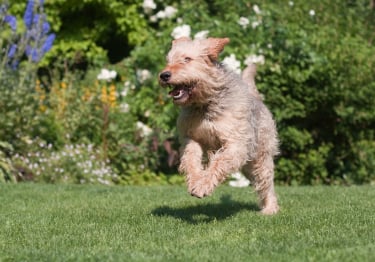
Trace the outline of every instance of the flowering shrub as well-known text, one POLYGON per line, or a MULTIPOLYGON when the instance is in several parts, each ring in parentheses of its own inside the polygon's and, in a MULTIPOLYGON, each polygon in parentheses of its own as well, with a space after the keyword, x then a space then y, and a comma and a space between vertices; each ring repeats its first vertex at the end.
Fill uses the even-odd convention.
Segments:
POLYGON ((157 82, 158 73, 165 65, 165 56, 173 39, 184 36, 199 39, 210 37, 229 37, 231 41, 221 56, 221 61, 240 74, 247 64, 257 64, 257 85, 277 122, 281 141, 281 153, 276 164, 276 178, 279 183, 296 184, 374 183, 375 165, 374 138, 375 114, 373 99, 375 90, 374 86, 375 50, 370 44, 374 36, 372 10, 365 0, 352 2, 338 1, 228 1, 177 1, 142 0, 133 2, 92 0, 88 1, 28 1, 14 0, 10 6, 0 5, 0 58, 1 64, 0 107, 4 112, 0 117, 0 141, 9 142, 14 150, 2 150, 0 162, 9 167, 9 161, 17 162, 17 171, 24 171, 37 181, 80 183, 84 182, 100 183, 99 178, 107 183, 134 184, 180 182, 168 174, 175 174, 178 159, 175 123, 178 111, 169 98, 167 92, 157 82), (93 157, 98 163, 89 170, 83 164, 93 157), (29 141, 35 141, 36 137, 46 146, 31 148, 29 141), (99 176, 96 170, 106 170, 108 176, 99 176), (39 162, 40 155, 49 161, 39 162), (81 159, 74 151, 80 149, 81 159), (90 14, 89 20, 84 14, 90 14))
MULTIPOLYGON (((374 31, 367 20, 371 18, 371 11, 366 0, 350 4, 339 1, 323 1, 273 3, 265 1, 254 3, 246 1, 238 1, 234 3, 229 1, 200 2, 198 9, 195 2, 169 2, 179 11, 171 18, 153 20, 151 14, 147 16, 151 25, 149 39, 142 45, 136 46, 131 55, 123 62, 139 68, 147 68, 156 75, 164 65, 164 57, 170 45, 171 40, 183 36, 194 38, 215 36, 231 38, 231 42, 225 49, 221 57, 222 61, 239 73, 248 64, 253 63, 257 64, 257 84, 277 121, 281 143, 281 154, 277 161, 276 180, 284 184, 357 183, 374 181, 375 166, 373 162, 364 160, 375 156, 369 147, 363 147, 365 141, 371 146, 375 135, 372 131, 375 121, 373 102, 375 78, 371 70, 375 64, 374 48, 366 43, 374 37, 374 31), (356 150, 362 148, 361 154, 356 150), (341 17, 345 17, 345 23, 341 17)), ((134 98, 149 98, 147 110, 151 116, 145 123, 155 129, 165 126, 161 131, 173 130, 175 123, 166 117, 158 105, 168 108, 167 115, 174 110, 168 107, 171 103, 165 96, 165 91, 159 88, 156 81, 149 82, 147 87, 135 82, 138 88, 134 98)), ((155 1, 150 14, 166 7, 155 1)), ((129 109, 136 111, 135 107, 142 111, 137 104, 129 103, 129 109)))
POLYGON ((35 151, 29 152, 24 156, 16 154, 13 159, 15 164, 22 172, 19 176, 18 180, 29 180, 46 182, 51 183, 60 183, 99 184, 110 185, 118 181, 118 177, 109 165, 109 160, 102 158, 100 150, 94 148, 93 144, 67 144, 60 150, 56 151, 51 144, 46 144, 42 141, 38 140, 34 140, 30 142, 30 147, 35 148, 35 151))

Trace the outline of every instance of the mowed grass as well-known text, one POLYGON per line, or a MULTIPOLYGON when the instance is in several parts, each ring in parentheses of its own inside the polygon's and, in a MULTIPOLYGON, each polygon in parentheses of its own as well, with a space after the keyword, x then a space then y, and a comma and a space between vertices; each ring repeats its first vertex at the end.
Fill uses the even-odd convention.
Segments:
POLYGON ((256 197, 251 188, 231 188, 223 185, 217 189, 212 197, 200 200, 189 196, 184 187, 176 186, 134 187, 76 186, 28 184, 0 185, 0 261, 375 261, 375 187, 368 186, 338 187, 276 187, 280 199, 281 211, 278 215, 269 217, 260 215, 256 205, 256 197))

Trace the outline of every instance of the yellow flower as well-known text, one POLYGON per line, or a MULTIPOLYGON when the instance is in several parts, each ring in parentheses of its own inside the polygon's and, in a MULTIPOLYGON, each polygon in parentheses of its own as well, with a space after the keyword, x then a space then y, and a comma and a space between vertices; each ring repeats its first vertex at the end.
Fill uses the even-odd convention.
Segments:
POLYGON ((108 97, 107 90, 106 86, 103 86, 101 90, 101 99, 102 103, 107 103, 108 101, 108 97))
POLYGON ((41 80, 37 79, 35 85, 36 83, 35 89, 37 92, 41 92, 42 91, 40 85, 40 81, 41 80))
POLYGON ((62 89, 66 89, 67 88, 67 84, 65 82, 61 82, 60 85, 60 86, 62 89))
POLYGON ((91 94, 89 89, 87 88, 85 88, 84 95, 82 96, 82 100, 85 101, 89 101, 91 98, 91 94))
POLYGON ((39 98, 40 102, 43 102, 45 100, 46 96, 45 94, 40 94, 39 98))
POLYGON ((113 83, 111 86, 110 84, 110 88, 109 99, 108 98, 111 107, 114 108, 116 105, 116 87, 113 83))
POLYGON ((47 109, 45 105, 41 105, 40 104, 39 109, 41 112, 45 112, 46 110, 47 109))

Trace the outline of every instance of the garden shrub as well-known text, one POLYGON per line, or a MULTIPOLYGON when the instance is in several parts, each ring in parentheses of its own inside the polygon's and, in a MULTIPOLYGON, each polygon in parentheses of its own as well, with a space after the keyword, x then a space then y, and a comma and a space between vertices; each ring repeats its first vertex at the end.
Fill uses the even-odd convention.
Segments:
MULTIPOLYGON (((111 1, 93 0, 78 2, 55 0, 46 1, 43 11, 56 37, 53 47, 37 63, 23 54, 16 70, 11 68, 7 56, 12 43, 28 28, 22 21, 27 1, 14 0, 5 13, 2 10, 0 44, 4 51, 0 55, 1 66, 0 106, 4 112, 0 117, 0 140, 10 143, 15 151, 6 158, 20 163, 38 161, 34 154, 42 151, 46 159, 55 154, 67 154, 67 146, 75 148, 79 145, 91 145, 95 151, 94 158, 108 168, 108 183, 130 184, 173 183, 182 181, 165 174, 176 173, 177 139, 175 125, 178 110, 169 98, 166 90, 160 87, 157 80, 158 74, 165 64, 165 56, 173 38, 183 35, 193 37, 230 37, 230 41, 220 58, 237 71, 241 71, 249 62, 257 63, 257 85, 276 120, 280 138, 280 153, 276 165, 276 181, 282 184, 334 184, 375 183, 374 145, 375 113, 375 77, 373 71, 375 67, 374 28, 374 11, 366 0, 356 1, 234 1, 225 0, 215 1, 111 1), (15 32, 8 21, 2 18, 11 13, 17 15, 18 26, 15 32), (42 141, 45 145, 52 144, 51 148, 30 147, 30 141, 42 141)), ((51 182, 65 181, 79 183, 83 180, 78 158, 72 164, 68 158, 54 163, 64 167, 65 174, 56 178, 51 170, 36 178, 36 170, 31 171, 36 179, 51 182)), ((91 155, 85 152, 82 157, 91 159, 91 155)))
MULTIPOLYGON (((349 3, 338 1, 320 1, 306 2, 296 1, 268 3, 264 1, 250 4, 246 1, 238 1, 229 4, 229 1, 200 2, 197 9, 195 0, 174 5, 181 11, 172 19, 164 19, 152 24, 154 29, 147 42, 135 48, 128 59, 137 68, 148 68, 153 72, 159 72, 164 64, 164 56, 170 45, 171 36, 178 30, 191 37, 208 32, 208 36, 228 36, 232 41, 224 50, 222 57, 237 59, 241 67, 245 67, 245 60, 254 57, 265 57, 264 65, 258 64, 257 85, 274 115, 279 128, 281 153, 277 160, 276 179, 279 183, 292 184, 305 184, 360 183, 374 181, 375 166, 371 160, 364 163, 372 154, 372 146, 358 146, 366 144, 373 145, 374 137, 374 88, 375 78, 373 72, 375 57, 375 50, 371 43, 373 36, 373 26, 369 26, 374 18, 366 0, 349 3)), ((162 97, 165 92, 158 87, 156 83, 152 83, 152 89, 161 94, 154 96, 154 105, 157 105, 156 97, 162 97)), ((157 106, 149 110, 161 112, 157 106)), ((173 123, 168 122, 167 126, 174 127, 173 123)), ((151 123, 152 128, 159 126, 151 123)))

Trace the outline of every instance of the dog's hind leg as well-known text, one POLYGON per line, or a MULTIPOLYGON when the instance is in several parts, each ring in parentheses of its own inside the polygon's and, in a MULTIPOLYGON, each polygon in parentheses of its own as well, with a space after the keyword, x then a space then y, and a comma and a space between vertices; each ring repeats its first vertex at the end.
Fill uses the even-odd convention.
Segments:
POLYGON ((274 166, 273 157, 269 155, 265 154, 258 157, 258 158, 244 166, 242 172, 249 178, 257 193, 259 198, 261 211, 262 214, 269 215, 276 214, 279 210, 276 194, 274 188, 274 166))

